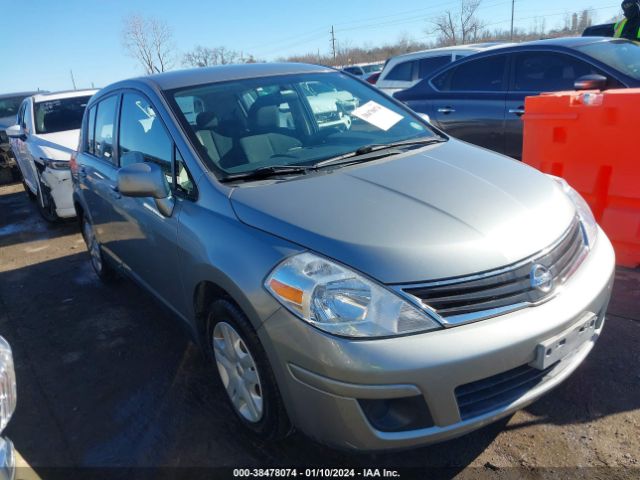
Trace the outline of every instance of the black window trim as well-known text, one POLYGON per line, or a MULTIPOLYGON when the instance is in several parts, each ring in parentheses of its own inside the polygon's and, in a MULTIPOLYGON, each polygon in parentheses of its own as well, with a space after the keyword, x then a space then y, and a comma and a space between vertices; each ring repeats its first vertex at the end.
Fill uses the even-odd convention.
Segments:
POLYGON ((505 94, 509 93, 508 86, 511 58, 514 52, 501 52, 497 51, 483 56, 479 58, 474 55, 468 55, 469 61, 462 63, 458 61, 451 62, 451 65, 444 70, 439 72, 438 77, 462 66, 468 63, 477 62, 500 55, 508 57, 505 60, 505 66, 503 74, 503 83, 507 88, 498 91, 490 90, 447 90, 443 91, 436 88, 432 81, 436 78, 432 76, 428 81, 429 84, 433 90, 439 93, 457 93, 466 94, 470 93, 497 94, 505 94))

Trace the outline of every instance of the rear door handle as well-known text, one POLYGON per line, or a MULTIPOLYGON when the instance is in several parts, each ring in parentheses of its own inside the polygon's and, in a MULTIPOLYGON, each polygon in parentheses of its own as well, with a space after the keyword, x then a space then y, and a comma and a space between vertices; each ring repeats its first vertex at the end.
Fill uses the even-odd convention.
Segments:
POLYGON ((509 113, 514 114, 520 116, 524 114, 525 112, 524 107, 518 107, 520 108, 510 109, 508 111, 509 113))
POLYGON ((86 178, 87 177, 87 173, 85 168, 84 167, 80 167, 78 171, 78 176, 82 178, 86 178))
POLYGON ((446 114, 454 113, 456 110, 450 107, 442 107, 437 110, 439 113, 446 114))

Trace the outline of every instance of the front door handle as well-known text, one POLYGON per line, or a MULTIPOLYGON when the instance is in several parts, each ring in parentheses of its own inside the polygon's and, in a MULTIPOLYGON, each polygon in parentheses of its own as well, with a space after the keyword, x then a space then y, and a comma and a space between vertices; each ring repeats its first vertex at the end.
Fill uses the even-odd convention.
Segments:
POLYGON ((110 188, 110 192, 112 197, 116 199, 120 199, 121 197, 121 193, 120 193, 117 185, 111 185, 110 188))
POLYGON ((519 107, 517 108, 508 110, 509 113, 514 114, 520 116, 524 114, 525 112, 524 107, 519 107))
POLYGON ((442 107, 437 110, 439 113, 446 114, 454 113, 455 111, 456 110, 450 107, 442 107))

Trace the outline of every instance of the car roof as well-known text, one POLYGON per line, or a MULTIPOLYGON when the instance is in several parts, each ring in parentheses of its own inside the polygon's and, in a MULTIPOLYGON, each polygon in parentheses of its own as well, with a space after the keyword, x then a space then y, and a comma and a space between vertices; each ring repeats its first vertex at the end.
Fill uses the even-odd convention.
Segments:
MULTIPOLYGON (((193 86, 210 83, 281 75, 305 73, 316 73, 337 72, 332 68, 323 66, 299 63, 257 63, 253 64, 233 64, 173 71, 135 78, 121 83, 140 82, 165 90, 193 86)), ((120 86, 121 82, 109 86, 114 88, 120 86)))
POLYGON ((403 59, 401 60, 416 58, 420 58, 434 54, 452 52, 479 52, 502 47, 514 45, 513 43, 499 42, 484 42, 486 43, 469 44, 435 48, 423 50, 397 55, 390 59, 403 59))
POLYGON ((21 97, 25 98, 32 95, 37 93, 41 93, 42 92, 31 91, 29 92, 18 92, 12 93, 0 94, 0 99, 12 98, 17 97, 21 97))
POLYGON ((39 102, 69 98, 80 97, 89 95, 93 95, 100 90, 98 89, 83 89, 79 90, 72 90, 55 92, 45 93, 39 93, 32 95, 32 97, 34 102, 39 102))

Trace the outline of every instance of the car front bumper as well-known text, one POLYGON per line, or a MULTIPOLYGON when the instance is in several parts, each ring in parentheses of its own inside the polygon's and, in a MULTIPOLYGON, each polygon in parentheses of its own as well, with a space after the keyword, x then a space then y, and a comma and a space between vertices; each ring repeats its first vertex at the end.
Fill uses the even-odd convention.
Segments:
POLYGON ((76 216, 75 208, 73 204, 73 189, 70 170, 67 169, 61 170, 52 169, 47 167, 42 172, 41 176, 42 180, 50 190, 51 196, 55 204, 57 215, 62 218, 72 217, 76 216))
POLYGON ((544 304, 474 323, 422 334, 378 340, 350 340, 329 335, 309 326, 282 308, 264 322, 258 333, 270 359, 288 413, 295 426, 316 440, 336 447, 369 451, 409 447, 438 442, 459 436, 502 418, 529 404, 567 378, 587 356, 601 333, 613 282, 615 263, 613 248, 601 230, 598 240, 582 264, 565 284, 557 296, 544 304), (591 314, 596 320, 594 329, 559 361, 542 373, 538 382, 526 390, 514 389, 512 398, 471 416, 461 413, 459 387, 490 386, 508 372, 526 371, 535 374, 534 362, 538 345, 563 332, 586 316, 591 314), (364 413, 363 402, 399 399, 420 398, 431 419, 429 426, 398 431, 381 430, 373 425, 371 414, 364 413))

